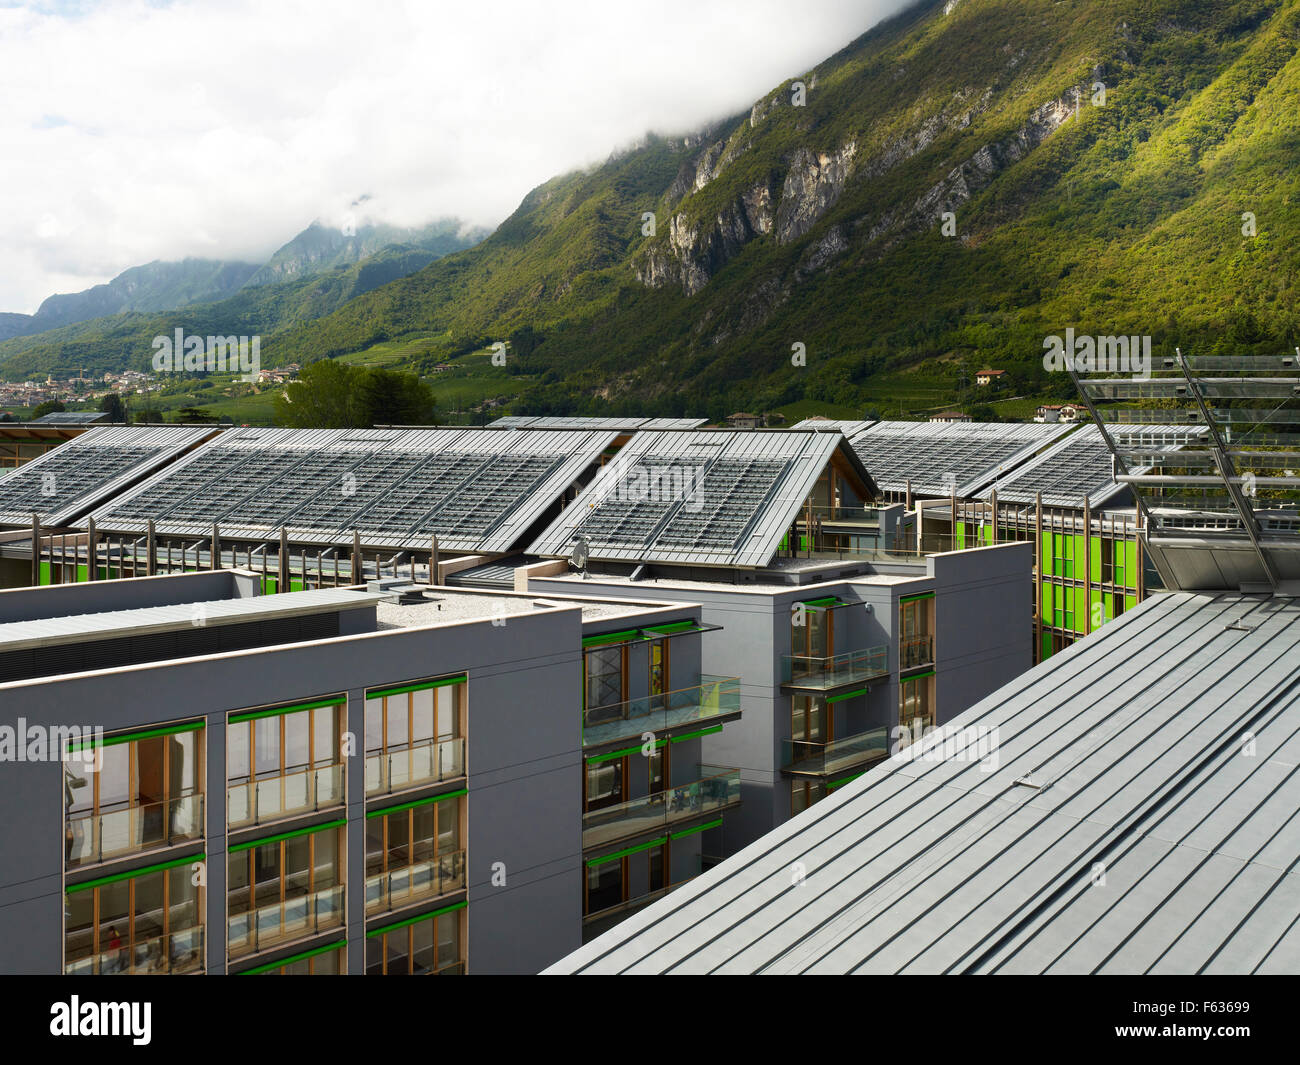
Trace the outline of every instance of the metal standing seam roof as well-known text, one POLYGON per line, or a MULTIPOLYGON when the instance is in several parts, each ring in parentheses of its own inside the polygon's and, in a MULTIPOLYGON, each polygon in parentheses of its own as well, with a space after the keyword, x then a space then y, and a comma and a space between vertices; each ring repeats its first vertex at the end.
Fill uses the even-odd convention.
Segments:
POLYGON ((23 465, 0 480, 0 525, 30 525, 33 510, 44 525, 67 525, 136 480, 175 459, 178 454, 219 431, 214 427, 105 426, 92 428, 23 465))
POLYGON ((998 759, 989 772, 974 760, 887 760, 758 841, 552 966, 547 972, 642 973, 1294 973, 1300 962, 1300 601, 1239 594, 1171 593, 1152 598, 955 717, 954 727, 996 729, 998 759))
POLYGON ((846 437, 851 437, 876 423, 871 420, 843 420, 812 417, 803 420, 789 427, 792 430, 841 431, 846 437))
MULTIPOLYGON (((1115 482, 1112 456, 1097 426, 1086 425, 998 481, 980 494, 978 498, 988 500, 995 486, 1000 502, 1033 504, 1041 490, 1044 505, 1060 507, 1099 507, 1127 487, 1115 482)), ((1143 443, 1163 452, 1180 450, 1189 435, 1202 435, 1207 431, 1205 426, 1144 425, 1124 423, 1107 427, 1119 443, 1143 443)), ((1131 468, 1130 473, 1145 473, 1150 467, 1131 468)))
POLYGON ((323 589, 268 595, 155 606, 16 622, 0 623, 0 653, 38 646, 64 644, 141 635, 197 625, 209 626, 268 620, 272 618, 327 612, 369 606, 389 597, 387 593, 375 593, 349 589, 323 589))
POLYGON ((94 513, 96 521, 105 532, 142 533, 152 517, 158 534, 208 536, 215 522, 225 536, 260 539, 286 528, 296 543, 335 544, 359 530, 364 547, 390 549, 427 548, 435 532, 444 550, 506 552, 615 439, 614 431, 534 430, 507 433, 485 428, 307 430, 246 428, 226 433, 94 513))
POLYGON ((629 432, 644 429, 676 429, 680 430, 696 428, 707 423, 707 418, 598 417, 559 416, 504 416, 489 424, 488 428, 526 428, 577 429, 609 429, 629 432))
POLYGON ((749 567, 767 565, 829 460, 838 449, 872 493, 875 486, 839 433, 696 431, 638 433, 527 550, 531 555, 567 557, 580 534, 588 539, 592 559, 749 567), (655 481, 661 474, 668 483, 655 481))
POLYGON ((914 493, 969 497, 1074 428, 1070 423, 1003 423, 969 422, 947 423, 882 421, 871 423, 850 435, 850 443, 882 489, 897 492, 905 491, 909 480, 914 493))

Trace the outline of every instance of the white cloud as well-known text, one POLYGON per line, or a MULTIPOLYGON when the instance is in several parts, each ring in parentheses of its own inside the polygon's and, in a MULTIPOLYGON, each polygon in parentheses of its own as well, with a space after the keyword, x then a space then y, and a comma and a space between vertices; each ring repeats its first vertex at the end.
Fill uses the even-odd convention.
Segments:
POLYGON ((475 3, 309 0, 149 3, 137 0, 106 0, 102 4, 61 3, 0 7, 0 196, 0 309, 32 312, 44 296, 100 283, 133 264, 192 256, 262 260, 314 218, 340 218, 357 195, 371 194, 370 214, 404 225, 447 214, 492 227, 532 188, 557 173, 593 163, 650 130, 675 133, 741 110, 780 81, 806 71, 902 4, 899 0, 662 0, 636 8, 616 0, 481 0, 475 3))

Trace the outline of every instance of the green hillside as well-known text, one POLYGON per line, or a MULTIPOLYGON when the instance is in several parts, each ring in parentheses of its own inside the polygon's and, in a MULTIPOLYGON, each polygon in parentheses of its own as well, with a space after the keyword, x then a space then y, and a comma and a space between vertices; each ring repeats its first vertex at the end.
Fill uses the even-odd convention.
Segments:
MULTIPOLYGON (((687 137, 650 137, 591 171, 557 177, 534 190, 489 239, 313 317, 288 315, 263 344, 264 363, 363 355, 381 344, 421 371, 506 340, 513 407, 534 413, 722 415, 732 410, 865 411, 913 417, 954 402, 987 403, 1003 416, 1024 417, 1037 398, 1072 395, 1070 383, 1042 370, 1043 338, 1072 326, 1078 334, 1150 334, 1156 351, 1271 353, 1300 344, 1294 288, 1300 249, 1286 237, 1300 222, 1300 1, 958 0, 923 4, 877 27, 813 70, 794 73, 743 114, 687 137), (971 388, 971 376, 986 363, 1010 371, 999 394, 971 388), (644 213, 655 214, 655 235, 643 235, 644 213), (806 365, 791 365, 796 343, 806 351, 806 365), (943 233, 944 213, 952 212, 955 236, 943 233), (804 85, 804 106, 794 106, 797 80, 804 85)), ((37 353, 0 343, 0 361, 37 366, 37 353)))

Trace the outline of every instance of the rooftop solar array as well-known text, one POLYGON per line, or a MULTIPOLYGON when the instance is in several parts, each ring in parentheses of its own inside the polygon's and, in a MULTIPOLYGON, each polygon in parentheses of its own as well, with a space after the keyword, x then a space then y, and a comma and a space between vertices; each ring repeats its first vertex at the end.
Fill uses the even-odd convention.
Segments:
POLYGON ((548 970, 552 973, 719 973, 1290 974, 1300 969, 1300 654, 1300 602, 1234 593, 1220 595, 1176 593, 1156 596, 957 715, 910 757, 891 757, 676 891, 629 917, 548 970))
POLYGON ((1073 428, 1069 424, 1017 423, 947 423, 882 421, 869 424, 850 436, 852 446, 883 491, 905 492, 910 481, 912 492, 924 495, 955 495, 968 498, 1002 474, 1031 457, 1037 451, 1073 428))
POLYGON ((870 495, 875 488, 838 433, 740 433, 712 430, 638 433, 529 549, 529 553, 555 557, 568 556, 581 536, 588 542, 591 559, 712 565, 762 566, 768 563, 817 479, 838 449, 870 495))
POLYGON ((225 536, 263 538, 286 528, 296 542, 339 543, 358 531, 365 547, 427 548, 434 533, 443 549, 505 551, 571 485, 614 439, 614 432, 528 430, 520 433, 451 428, 441 429, 332 430, 244 429, 228 433, 94 514, 102 529, 125 532, 141 531, 152 518, 158 533, 206 536, 215 522, 225 536))
POLYGON ((789 428, 796 430, 840 431, 848 438, 875 424, 872 420, 840 420, 814 417, 804 419, 789 428))
POLYGON ((671 429, 682 430, 696 428, 707 423, 707 418, 594 417, 540 416, 506 416, 493 421, 488 428, 529 428, 613 430, 621 432, 629 432, 645 429, 667 430, 671 429))
POLYGON ((32 512, 37 513, 43 525, 60 526, 80 517, 104 500, 215 433, 215 429, 196 427, 120 427, 95 427, 0 478, 0 524, 30 526, 32 512))
MULTIPOLYGON (((980 493, 980 498, 989 499, 995 486, 999 502, 1034 504, 1041 491, 1043 505, 1081 508, 1086 504, 1096 508, 1122 491, 1123 486, 1115 481, 1112 455, 1096 426, 1088 424, 980 493)), ((1147 446, 1157 451, 1178 450, 1190 436, 1205 433, 1204 426, 1154 426, 1126 424, 1109 427, 1119 444, 1147 446)), ((1141 473, 1150 467, 1131 468, 1130 473, 1141 473)))

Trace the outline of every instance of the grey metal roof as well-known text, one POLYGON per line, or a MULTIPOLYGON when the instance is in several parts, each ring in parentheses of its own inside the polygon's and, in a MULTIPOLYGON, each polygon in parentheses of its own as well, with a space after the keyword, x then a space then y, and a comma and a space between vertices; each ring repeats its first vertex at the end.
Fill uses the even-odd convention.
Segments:
POLYGON ((1032 456, 1040 449, 1071 430, 1070 424, 961 422, 949 423, 882 421, 871 423, 850 435, 851 444, 882 489, 895 492, 905 491, 909 480, 913 491, 926 495, 947 495, 954 492, 958 497, 969 497, 1032 456))
POLYGON ((500 430, 473 428, 314 430, 246 428, 229 432, 94 513, 101 529, 127 533, 144 531, 151 517, 159 534, 208 535, 214 522, 227 537, 266 538, 284 527, 298 543, 339 543, 358 529, 364 546, 389 549, 428 548, 433 533, 447 550, 502 552, 508 550, 615 439, 614 431, 500 430))
POLYGON ((832 431, 837 430, 850 437, 876 423, 871 420, 845 420, 811 417, 802 420, 789 427, 793 430, 809 430, 832 431))
POLYGON ((124 487, 170 461, 185 450, 217 432, 216 428, 190 427, 97 426, 21 466, 0 480, 0 524, 29 526, 33 510, 37 512, 43 525, 65 525, 80 517, 124 487))
MULTIPOLYGON (((982 499, 990 499, 993 486, 997 489, 999 502, 1034 503, 1041 490, 1044 505, 1082 508, 1086 503, 1096 509, 1125 488, 1115 481, 1111 454, 1096 425, 1086 425, 1021 467, 1002 477, 978 496, 982 499)), ((1118 424, 1110 427, 1111 434, 1132 444, 1141 444, 1163 452, 1177 451, 1190 435, 1200 435, 1206 432, 1205 426, 1118 424)), ((1136 473, 1146 471, 1147 466, 1130 471, 1136 473)))
POLYGON ((345 589, 323 589, 269 595, 157 606, 0 624, 0 653, 38 646, 55 645, 141 635, 197 625, 205 626, 239 623, 369 606, 385 598, 387 594, 345 589))
POLYGON ((548 972, 897 973, 1295 973, 1300 962, 1300 601, 1239 594, 1172 593, 1155 597, 992 694, 955 719, 958 726, 997 728, 998 760, 988 771, 976 760, 888 759, 789 822, 554 965, 548 972))
POLYGON ((687 429, 696 428, 707 423, 707 418, 594 417, 566 416, 504 416, 489 424, 489 428, 531 428, 616 430, 622 432, 629 432, 644 429, 687 429))
POLYGON ((39 418, 33 420, 32 424, 40 425, 57 424, 75 425, 90 424, 102 421, 108 417, 108 413, 100 411, 63 411, 48 413, 39 418))
POLYGON ((714 430, 637 433, 575 501, 556 518, 527 551, 531 554, 555 557, 568 556, 580 535, 587 539, 592 559, 728 566, 762 566, 770 560, 817 480, 837 450, 872 493, 875 487, 839 433, 769 432, 714 430))

